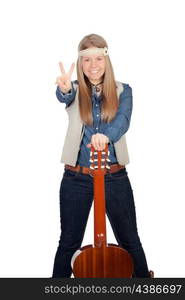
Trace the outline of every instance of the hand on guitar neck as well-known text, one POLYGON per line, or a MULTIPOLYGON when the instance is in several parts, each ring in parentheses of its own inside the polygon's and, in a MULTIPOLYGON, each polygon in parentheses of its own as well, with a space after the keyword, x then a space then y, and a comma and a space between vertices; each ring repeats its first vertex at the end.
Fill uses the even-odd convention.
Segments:
POLYGON ((106 144, 110 143, 109 142, 109 138, 105 135, 100 133, 95 133, 97 134, 92 135, 91 139, 91 143, 87 144, 88 149, 89 148, 92 146, 96 149, 94 150, 103 151, 105 148, 106 144))

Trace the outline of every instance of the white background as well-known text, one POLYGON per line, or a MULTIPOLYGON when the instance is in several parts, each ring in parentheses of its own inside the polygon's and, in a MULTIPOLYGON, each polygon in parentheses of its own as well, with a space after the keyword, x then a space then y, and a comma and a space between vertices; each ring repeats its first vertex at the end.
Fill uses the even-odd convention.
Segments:
MULTIPOLYGON (((59 214, 59 187, 63 172, 63 165, 60 160, 68 120, 64 107, 55 96, 55 79, 60 73, 58 62, 63 61, 65 68, 69 69, 72 62, 76 62, 78 44, 85 35, 95 33, 102 35, 107 41, 116 79, 129 84, 133 91, 133 113, 127 138, 130 160, 127 170, 134 192, 139 234, 147 257, 149 268, 154 270, 156 277, 185 277, 184 210, 185 193, 184 188, 185 157, 184 136, 185 92, 184 88, 185 68, 185 58, 184 31, 185 25, 183 0, 152 0, 78 1, 41 0, 33 1, 1 1, 0 14, 1 46, 0 65, 0 127, 1 131, 0 138, 1 147, 0 164, 1 185, 0 192, 0 277, 51 277, 55 253, 57 248, 60 231, 59 214)), ((92 211, 82 245, 93 243, 92 211)), ((115 242, 108 222, 108 242, 115 242)), ((76 69, 71 79, 76 79, 76 69)))

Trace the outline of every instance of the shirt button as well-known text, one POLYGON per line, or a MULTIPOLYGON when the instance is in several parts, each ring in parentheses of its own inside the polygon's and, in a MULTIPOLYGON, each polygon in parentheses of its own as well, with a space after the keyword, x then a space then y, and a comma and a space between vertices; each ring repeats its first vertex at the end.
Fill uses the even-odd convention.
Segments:
POLYGON ((98 106, 98 104, 95 105, 98 106))
POLYGON ((96 127, 96 130, 98 130, 98 127, 96 127))
POLYGON ((98 117, 99 115, 100 114, 95 115, 98 117))

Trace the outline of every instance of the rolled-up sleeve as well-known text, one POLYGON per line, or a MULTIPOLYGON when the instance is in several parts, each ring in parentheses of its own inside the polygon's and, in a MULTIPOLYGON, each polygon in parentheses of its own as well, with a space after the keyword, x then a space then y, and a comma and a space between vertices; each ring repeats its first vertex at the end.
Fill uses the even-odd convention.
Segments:
POLYGON ((65 103, 67 107, 68 106, 69 106, 72 101, 74 100, 76 92, 75 88, 74 90, 73 82, 70 84, 72 85, 72 89, 67 93, 64 94, 60 89, 58 85, 56 91, 56 96, 58 100, 62 103, 65 103))
POLYGON ((128 84, 124 84, 124 89, 122 93, 120 95, 119 103, 119 107, 115 117, 110 123, 108 123, 103 133, 105 135, 109 138, 109 142, 113 142, 114 143, 118 141, 121 137, 123 135, 126 133, 130 125, 131 116, 132 112, 133 101, 132 96, 132 89, 128 84))

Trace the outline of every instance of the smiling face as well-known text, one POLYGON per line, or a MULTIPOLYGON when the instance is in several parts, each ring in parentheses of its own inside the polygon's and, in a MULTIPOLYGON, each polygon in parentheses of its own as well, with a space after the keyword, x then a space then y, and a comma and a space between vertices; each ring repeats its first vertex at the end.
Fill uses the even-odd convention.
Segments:
MULTIPOLYGON (((102 53, 102 55, 98 54, 92 54, 88 55, 82 56, 82 69, 84 73, 88 78, 91 83, 96 84, 97 84, 102 81, 103 76, 105 71, 105 57, 102 53)), ((97 48, 95 47, 90 47, 93 48, 97 48)))

